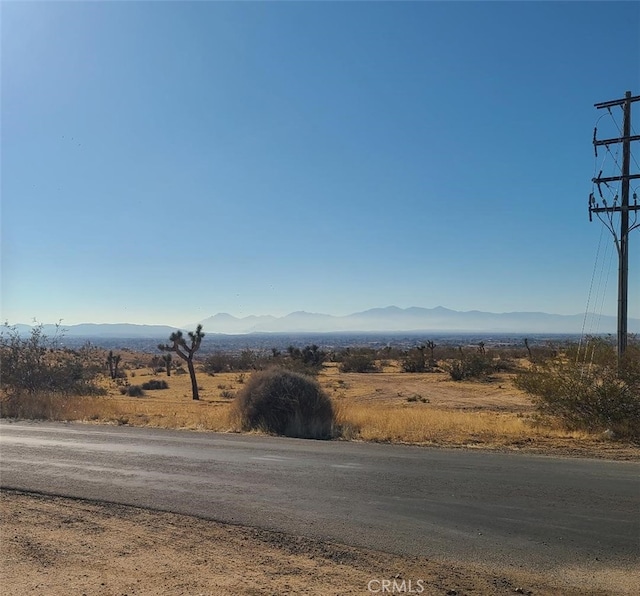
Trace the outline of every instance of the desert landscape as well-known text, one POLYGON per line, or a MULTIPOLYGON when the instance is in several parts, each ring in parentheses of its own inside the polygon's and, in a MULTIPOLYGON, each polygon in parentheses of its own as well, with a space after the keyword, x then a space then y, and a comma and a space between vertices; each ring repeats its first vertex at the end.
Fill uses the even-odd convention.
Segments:
MULTIPOLYGON (((637 575, 619 569, 584 574, 584 570, 566 570, 562 577, 508 566, 501 568, 403 556, 318 541, 308 538, 245 527, 234 527, 208 520, 111 504, 5 490, 2 494, 2 581, 5 593, 82 594, 367 594, 383 588, 376 580, 393 582, 405 592, 432 594, 632 594, 637 575)), ((640 447, 632 440, 615 440, 603 431, 569 430, 560 422, 541 418, 530 396, 514 384, 515 376, 532 365, 521 353, 487 352, 492 360, 508 360, 510 371, 494 371, 474 379, 453 380, 449 363, 440 359, 426 372, 406 372, 406 359, 392 359, 388 353, 369 353, 368 372, 345 372, 345 358, 326 356, 315 372, 317 382, 335 408, 335 440, 528 453, 633 461, 640 460, 640 447)), ((158 354, 96 349, 91 356, 102 363, 98 395, 61 395, 54 392, 40 392, 21 398, 20 418, 83 422, 88 425, 134 426, 179 429, 187 432, 242 432, 236 409, 237 396, 248 384, 259 359, 244 352, 245 370, 212 370, 240 367, 238 354, 203 356, 195 364, 200 399, 193 400, 191 378, 178 358, 167 367, 158 354), (108 370, 117 356, 117 375, 108 370)), ((4 395, 3 414, 13 404, 4 395)))
MULTIPOLYGON (((524 450, 556 455, 572 454, 593 457, 636 459, 640 453, 635 440, 615 439, 601 430, 570 430, 560 421, 539 415, 530 395, 515 386, 514 378, 532 365, 519 348, 486 351, 487 359, 502 362, 510 372, 492 370, 475 378, 453 380, 448 367, 457 357, 457 349, 436 348, 448 355, 425 373, 404 372, 402 360, 388 359, 386 351, 364 350, 372 368, 361 372, 344 372, 344 365, 325 354, 323 362, 312 373, 334 406, 339 440, 350 440, 468 448, 524 450)), ((272 364, 268 353, 221 354, 195 359, 199 399, 193 401, 191 381, 180 359, 174 358, 171 366, 172 374, 168 377, 159 353, 141 353, 125 349, 115 352, 121 360, 117 379, 111 379, 105 374, 100 376, 100 395, 61 395, 44 391, 31 395, 17 406, 19 417, 107 424, 157 427, 198 431, 239 432, 238 420, 234 418, 234 399, 250 378, 254 368, 269 368, 272 364)), ((99 363, 105 363, 108 351, 97 349, 92 358, 99 363)), ((11 416, 11 407, 5 399, 4 416, 11 416)), ((472 356, 479 350, 473 346, 467 349, 472 356)))

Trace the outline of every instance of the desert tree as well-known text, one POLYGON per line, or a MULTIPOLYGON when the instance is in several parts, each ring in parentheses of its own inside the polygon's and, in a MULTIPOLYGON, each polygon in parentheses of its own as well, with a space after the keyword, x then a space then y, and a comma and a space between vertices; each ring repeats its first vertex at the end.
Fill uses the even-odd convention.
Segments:
POLYGON ((116 379, 118 375, 118 367, 120 363, 121 359, 121 355, 114 355, 113 351, 109 351, 109 353, 106 362, 108 366, 111 379, 116 379))
POLYGON ((179 330, 171 334, 169 340, 171 343, 158 345, 158 349, 165 352, 175 352, 181 358, 186 361, 191 379, 193 400, 199 400, 198 388, 193 361, 194 354, 200 348, 201 342, 205 334, 202 331, 202 325, 198 325, 195 332, 188 332, 190 343, 183 337, 183 333, 179 330))
POLYGON ((426 347, 430 350, 430 364, 431 368, 436 366, 436 361, 434 356, 434 352, 436 345, 434 341, 430 340, 429 339, 426 343, 426 347))
POLYGON ((168 377, 171 376, 171 366, 172 358, 171 353, 167 353, 162 356, 162 360, 164 363, 166 369, 166 373, 168 377))

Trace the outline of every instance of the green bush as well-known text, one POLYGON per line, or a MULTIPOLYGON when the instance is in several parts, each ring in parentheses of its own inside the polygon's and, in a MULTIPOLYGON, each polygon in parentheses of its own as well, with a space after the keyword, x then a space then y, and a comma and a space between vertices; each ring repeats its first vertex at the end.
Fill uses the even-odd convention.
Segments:
POLYGON ((516 386, 530 394, 540 415, 558 418, 569 429, 596 431, 612 430, 617 436, 640 439, 640 344, 635 340, 630 341, 626 354, 618 369, 615 346, 600 338, 591 338, 580 352, 577 345, 569 346, 565 353, 539 363, 534 363, 530 370, 520 373, 515 379, 516 386))
POLYGON ((235 398, 235 410, 238 416, 243 430, 256 430, 292 437, 322 439, 331 438, 334 421, 334 411, 330 399, 313 378, 291 371, 275 368, 264 371, 255 372, 235 398))

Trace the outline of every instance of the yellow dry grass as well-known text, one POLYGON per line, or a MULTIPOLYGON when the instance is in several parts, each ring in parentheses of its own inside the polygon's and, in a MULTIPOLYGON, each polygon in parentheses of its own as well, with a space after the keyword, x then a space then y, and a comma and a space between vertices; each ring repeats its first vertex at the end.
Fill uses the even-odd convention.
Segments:
POLYGON ((496 412, 477 412, 446 410, 424 406, 401 406, 349 404, 340 404, 337 412, 338 424, 345 428, 345 432, 354 438, 366 441, 424 444, 461 445, 491 445, 495 446, 519 444, 533 439, 566 438, 584 439, 589 436, 585 433, 572 432, 560 429, 543 428, 535 424, 532 418, 512 413, 496 412))

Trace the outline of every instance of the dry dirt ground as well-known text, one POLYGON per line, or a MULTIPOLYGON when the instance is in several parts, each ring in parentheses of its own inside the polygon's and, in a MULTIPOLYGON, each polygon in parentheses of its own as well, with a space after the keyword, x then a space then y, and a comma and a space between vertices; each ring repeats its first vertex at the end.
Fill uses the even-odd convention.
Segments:
POLYGON ((221 524, 191 517, 115 505, 3 491, 0 495, 2 517, 0 582, 2 596, 37 594, 56 596, 222 595, 367 594, 483 595, 522 594, 549 595, 633 595, 640 575, 613 573, 589 576, 568 570, 542 575, 532 573, 523 568, 485 569, 423 558, 410 558, 315 541, 303 537, 221 524))

